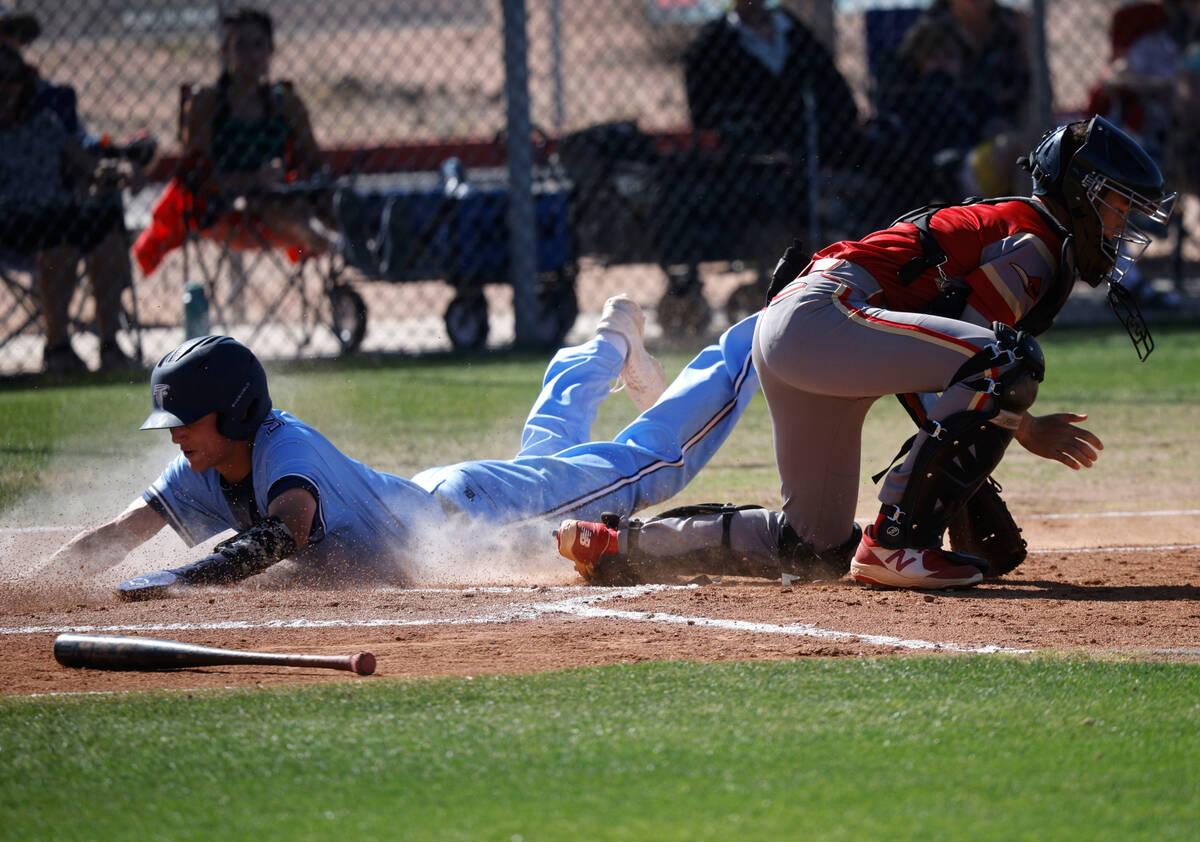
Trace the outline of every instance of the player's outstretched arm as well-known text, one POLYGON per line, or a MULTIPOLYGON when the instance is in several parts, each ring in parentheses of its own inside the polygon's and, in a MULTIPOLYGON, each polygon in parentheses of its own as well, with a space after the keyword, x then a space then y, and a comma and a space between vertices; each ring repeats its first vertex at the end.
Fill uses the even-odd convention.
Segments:
POLYGON ((306 489, 294 488, 281 493, 269 506, 267 519, 244 530, 217 545, 212 553, 185 566, 147 573, 122 582, 117 589, 118 595, 127 600, 146 600, 181 595, 197 585, 226 585, 240 581, 263 571, 292 554, 307 541, 317 504, 316 499, 306 489))
POLYGON ((105 524, 79 533, 51 556, 39 571, 40 575, 75 579, 93 576, 120 562, 129 552, 154 536, 165 524, 165 520, 139 496, 118 516, 105 524))
POLYGON ((1036 455, 1058 461, 1074 470, 1084 467, 1091 467, 1098 458, 1098 451, 1104 449, 1101 440, 1093 433, 1072 423, 1086 420, 1087 414, 1067 413, 1058 413, 1042 416, 1033 416, 1026 411, 1015 434, 1017 441, 1028 450, 1036 455))
POLYGON ((311 493, 302 488, 291 488, 275 497, 268 506, 268 516, 279 518, 292 536, 297 548, 306 545, 317 508, 317 502, 311 493))

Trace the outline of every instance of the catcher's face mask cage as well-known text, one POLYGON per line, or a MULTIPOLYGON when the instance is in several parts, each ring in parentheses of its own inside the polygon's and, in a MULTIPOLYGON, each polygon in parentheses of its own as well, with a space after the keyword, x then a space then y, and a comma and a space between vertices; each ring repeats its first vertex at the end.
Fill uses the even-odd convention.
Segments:
POLYGON ((1160 228, 1167 223, 1172 212, 1176 194, 1154 197, 1144 195, 1103 174, 1091 171, 1082 180, 1085 198, 1095 215, 1100 251, 1109 270, 1100 274, 1092 285, 1097 286, 1100 282, 1120 283, 1149 245, 1152 238, 1143 226, 1160 228))
POLYGON ((1157 165, 1135 140, 1104 118, 1095 116, 1086 123, 1069 124, 1047 133, 1028 160, 1034 183, 1034 193, 1054 199, 1067 211, 1076 244, 1076 258, 1081 277, 1094 288, 1105 282, 1118 284, 1151 242, 1146 227, 1162 226, 1169 219, 1175 196, 1164 192, 1163 177, 1157 165))

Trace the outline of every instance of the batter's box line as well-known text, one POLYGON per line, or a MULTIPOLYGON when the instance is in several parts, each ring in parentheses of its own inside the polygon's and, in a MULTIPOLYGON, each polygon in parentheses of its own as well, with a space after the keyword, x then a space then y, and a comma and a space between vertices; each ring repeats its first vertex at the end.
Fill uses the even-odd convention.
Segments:
POLYGON ((259 622, 238 621, 99 626, 78 626, 62 629, 47 627, 28 627, 20 629, 0 629, 0 634, 73 632, 80 633, 218 630, 356 628, 396 628, 445 625, 484 625, 531 621, 548 615, 561 614, 587 619, 616 619, 638 622, 664 623, 755 634, 766 634, 860 643, 872 646, 969 654, 1028 654, 1037 650, 1009 648, 991 645, 974 647, 951 643, 824 629, 811 624, 781 625, 748 621, 598 607, 597 603, 618 599, 642 597, 657 592, 696 589, 695 585, 644 585, 626 588, 601 588, 579 597, 543 603, 511 604, 502 611, 463 618, 436 618, 413 620, 382 618, 366 620, 310 620, 302 618, 259 622))
MULTIPOLYGON (((357 620, 336 619, 318 620, 303 618, 263 620, 259 621, 231 620, 195 623, 183 622, 136 624, 0 627, 0 635, 80 633, 164 632, 275 629, 371 628, 398 628, 437 625, 483 625, 535 619, 551 609, 542 610, 539 603, 510 603, 508 607, 498 612, 466 617, 442 617, 406 620, 389 617, 357 620)), ((584 596, 544 604, 554 606, 553 611, 560 612, 560 606, 576 602, 584 603, 622 597, 634 598, 658 591, 695 589, 695 585, 644 585, 631 587, 610 587, 574 586, 550 590, 587 591, 584 596)), ((460 590, 446 589, 410 589, 410 593, 479 591, 483 589, 472 588, 460 590)), ((507 593, 508 589, 498 588, 494 592, 507 593)))
POLYGON ((1144 552, 1200 549, 1200 544, 1171 544, 1167 545, 1115 546, 1101 546, 1077 548, 1035 549, 1028 550, 1029 554, 1073 554, 1103 552, 1144 552))

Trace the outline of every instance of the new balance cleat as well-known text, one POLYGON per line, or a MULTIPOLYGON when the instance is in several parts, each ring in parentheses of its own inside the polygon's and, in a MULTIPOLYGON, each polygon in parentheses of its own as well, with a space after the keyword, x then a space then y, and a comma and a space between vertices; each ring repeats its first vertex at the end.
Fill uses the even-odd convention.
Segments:
POLYGON ((866 529, 850 566, 851 577, 858 582, 889 587, 915 589, 941 589, 974 585, 983 579, 987 563, 970 555, 945 550, 939 547, 917 548, 892 548, 881 545, 874 538, 875 526, 866 529))
POLYGON ((616 390, 624 389, 641 413, 654 404, 667 386, 664 370, 660 362, 647 351, 644 345, 644 316, 639 305, 625 294, 609 297, 605 303, 596 332, 609 331, 621 335, 628 343, 629 348, 616 390))
POLYGON ((573 562, 576 570, 588 582, 598 582, 597 564, 602 556, 618 554, 618 532, 602 523, 573 520, 564 520, 554 532, 560 554, 573 562))

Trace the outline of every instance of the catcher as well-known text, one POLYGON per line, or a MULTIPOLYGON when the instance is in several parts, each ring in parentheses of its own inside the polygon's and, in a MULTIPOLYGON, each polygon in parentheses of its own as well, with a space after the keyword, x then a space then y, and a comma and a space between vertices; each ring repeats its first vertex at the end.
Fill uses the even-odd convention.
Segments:
POLYGON ((1109 303, 1126 328, 1141 360, 1153 350, 1153 340, 1121 279, 1151 241, 1134 220, 1166 224, 1173 204, 1158 167, 1134 140, 1099 116, 1049 131, 1023 163, 1032 174, 1034 195, 922 208, 855 242, 836 242, 806 261, 792 250, 780 263, 766 309, 757 318, 752 356, 772 417, 776 458, 782 482, 784 543, 762 541, 765 512, 727 507, 630 527, 614 517, 591 523, 564 522, 557 533, 560 551, 586 576, 625 576, 669 545, 680 552, 708 543, 727 548, 718 563, 737 565, 739 559, 763 560, 778 548, 783 575, 807 575, 816 563, 870 585, 927 589, 967 586, 1014 568, 1024 557, 1024 542, 989 478, 1013 437, 1029 451, 1076 469, 1093 465, 1102 444, 1093 433, 1076 425, 1087 416, 1068 412, 1035 417, 1030 412, 1046 367, 1036 336, 1048 329, 1079 278, 1093 287, 1107 283, 1109 303), (920 428, 902 448, 880 491, 881 513, 862 533, 852 524, 858 493, 862 423, 875 399, 898 393, 920 428), (953 550, 942 548, 948 526, 953 550))

